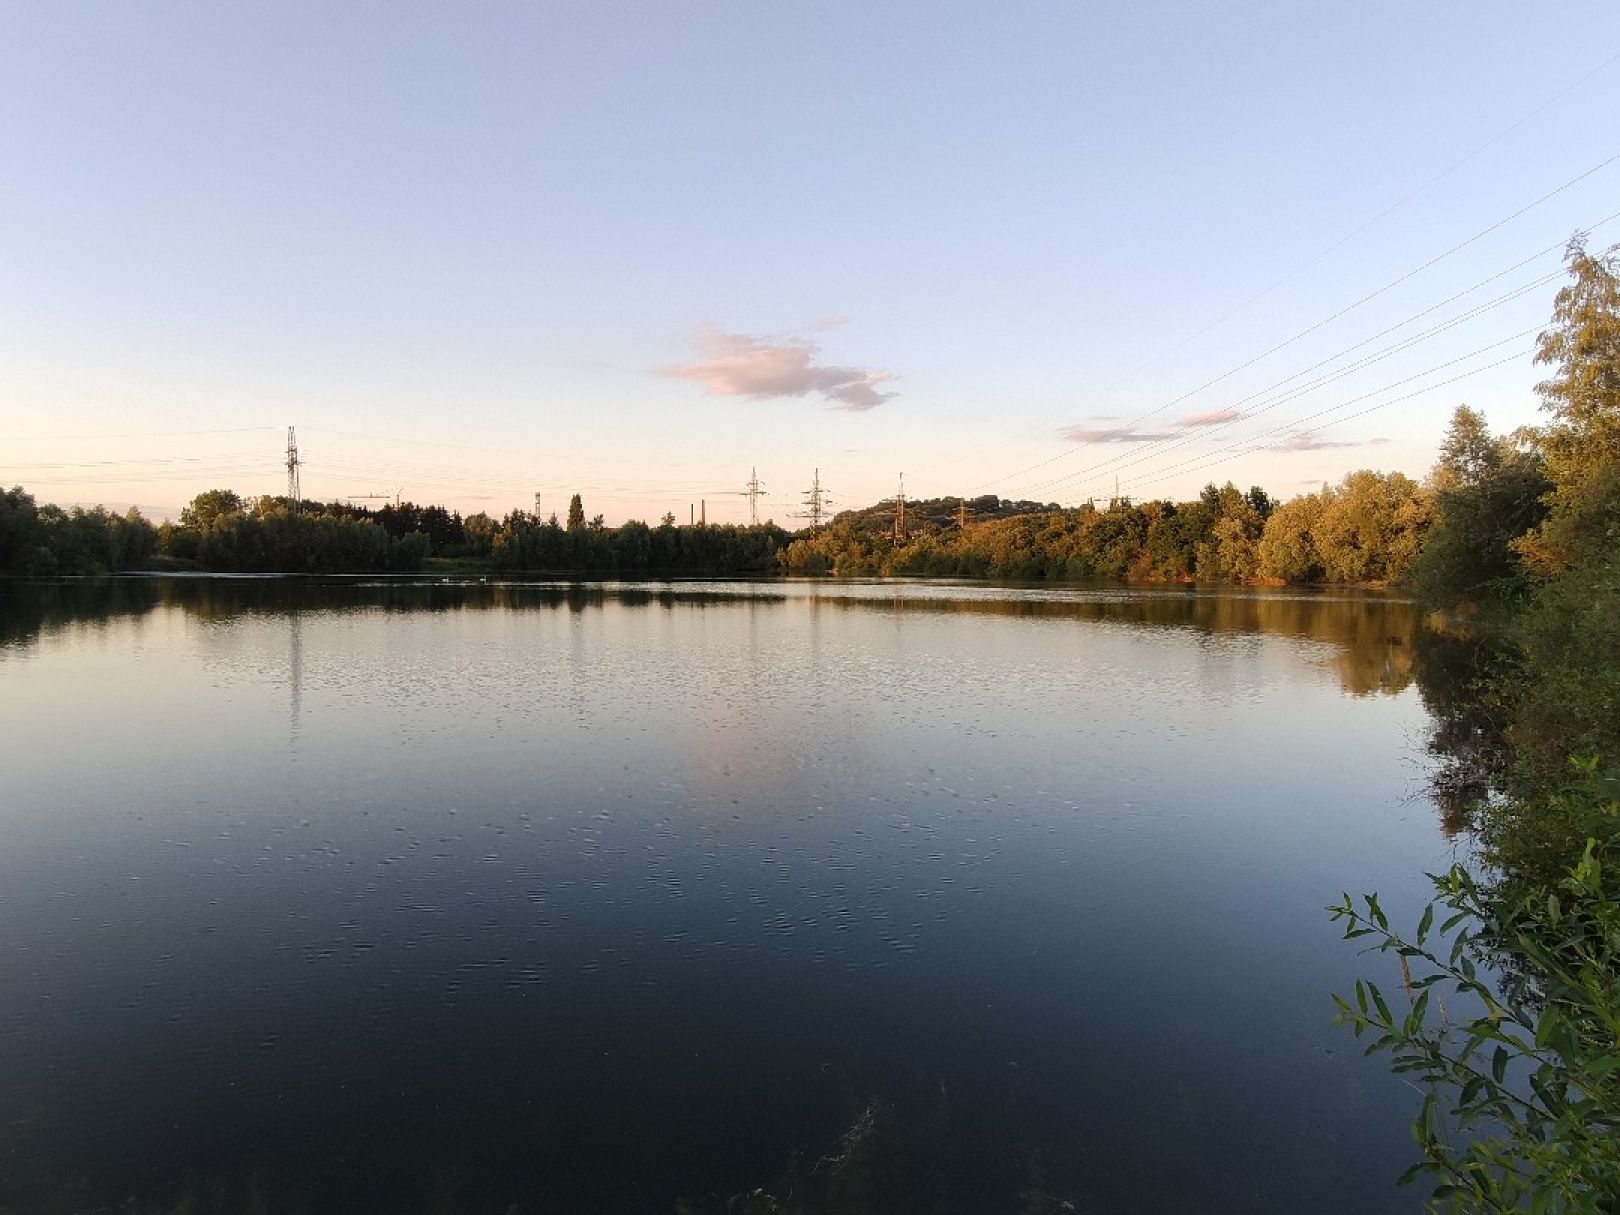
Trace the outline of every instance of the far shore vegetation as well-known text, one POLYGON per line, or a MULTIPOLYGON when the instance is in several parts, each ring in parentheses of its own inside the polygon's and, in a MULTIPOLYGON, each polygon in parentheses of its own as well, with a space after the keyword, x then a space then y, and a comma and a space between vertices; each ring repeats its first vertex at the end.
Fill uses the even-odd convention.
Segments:
POLYGON ((200 493, 174 521, 155 525, 138 513, 40 505, 21 486, 0 493, 0 574, 67 577, 141 570, 304 573, 456 571, 470 573, 571 573, 587 575, 742 575, 929 576, 1065 581, 1100 578, 1163 582, 1401 584, 1410 576, 1434 514, 1437 489, 1398 472, 1359 470, 1338 483, 1279 504, 1262 488, 1209 485, 1192 502, 1115 500, 1071 508, 985 496, 909 502, 901 529, 889 503, 840 513, 819 529, 790 532, 776 525, 677 525, 669 514, 654 526, 637 520, 608 528, 600 515, 588 520, 576 494, 565 522, 515 509, 500 520, 405 502, 380 508, 303 500, 294 511, 285 497, 246 498, 222 488, 200 493))

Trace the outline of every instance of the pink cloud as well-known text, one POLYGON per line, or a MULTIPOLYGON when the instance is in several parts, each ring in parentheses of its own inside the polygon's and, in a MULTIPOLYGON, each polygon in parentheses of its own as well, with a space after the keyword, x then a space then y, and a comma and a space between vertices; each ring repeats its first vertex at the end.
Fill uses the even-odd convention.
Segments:
POLYGON ((710 324, 698 329, 693 341, 700 357, 692 362, 659 369, 657 374, 699 382, 713 395, 765 399, 819 394, 839 408, 852 411, 872 410, 899 394, 878 388, 893 377, 884 371, 822 365, 818 363, 820 344, 805 338, 789 337, 775 340, 725 332, 710 324))
POLYGON ((1153 442, 1168 439, 1172 435, 1160 433, 1137 432, 1124 427, 1092 429, 1076 426, 1060 429, 1060 435, 1068 441, 1080 444, 1153 442))
POLYGON ((1180 428, 1192 428, 1218 425, 1239 420, 1247 415, 1237 409, 1231 407, 1207 412, 1188 415, 1177 420, 1174 425, 1180 428))
POLYGON ((1386 444, 1390 441, 1386 438, 1379 437, 1368 440, 1350 441, 1333 441, 1321 439, 1317 431, 1295 431, 1275 443, 1267 445, 1267 450, 1290 453, 1386 444))

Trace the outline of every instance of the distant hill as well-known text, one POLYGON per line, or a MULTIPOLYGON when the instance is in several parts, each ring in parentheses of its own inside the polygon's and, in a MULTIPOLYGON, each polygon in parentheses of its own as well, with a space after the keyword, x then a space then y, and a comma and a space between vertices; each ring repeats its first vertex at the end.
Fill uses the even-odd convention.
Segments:
MULTIPOLYGON (((962 517, 970 524, 1025 515, 1050 513, 1062 510, 1058 504, 1004 499, 992 494, 964 500, 959 497, 906 500, 906 529, 911 534, 936 532, 957 527, 962 517)), ((833 519, 834 524, 843 524, 855 533, 892 532, 894 520, 894 504, 891 499, 868 506, 839 512, 833 519)))

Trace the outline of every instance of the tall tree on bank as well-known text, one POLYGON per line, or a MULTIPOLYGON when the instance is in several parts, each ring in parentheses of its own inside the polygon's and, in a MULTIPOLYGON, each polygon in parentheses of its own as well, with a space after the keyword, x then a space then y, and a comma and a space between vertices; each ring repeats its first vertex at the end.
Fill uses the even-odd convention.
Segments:
POLYGON ((1516 728, 1524 738, 1544 740, 1539 759, 1546 767, 1562 764, 1571 755, 1595 757, 1611 769, 1620 761, 1620 268, 1613 249, 1594 257, 1578 239, 1571 243, 1568 261, 1571 281, 1556 297, 1552 326, 1539 337, 1538 361, 1554 365, 1557 373, 1537 387, 1552 421, 1537 434, 1550 484, 1546 519, 1515 546, 1543 579, 1519 627, 1525 658, 1525 689, 1516 728))
POLYGON ((1607 553, 1620 539, 1620 267, 1613 248, 1595 256, 1588 253, 1580 236, 1570 242, 1567 258, 1572 281, 1556 295, 1552 325, 1538 339, 1536 362, 1556 366, 1556 373, 1536 388, 1552 421, 1537 434, 1550 485, 1547 520, 1519 545, 1526 559, 1543 574, 1555 574, 1582 559, 1607 553))
POLYGON ((585 526, 585 518, 580 494, 575 493, 571 498, 568 510, 566 527, 568 531, 573 532, 578 531, 585 526))
POLYGON ((1483 414, 1463 404, 1455 411, 1430 481, 1435 497, 1433 524, 1411 575, 1418 597, 1434 607, 1450 608, 1498 605, 1519 601, 1529 585, 1523 562, 1514 542, 1540 524, 1547 511, 1543 500, 1549 489, 1540 454, 1509 438, 1492 438, 1483 414))
POLYGON ((1299 496, 1278 507, 1267 520, 1256 550, 1260 576, 1286 582, 1312 581, 1402 583, 1421 549, 1431 512, 1429 495, 1405 474, 1358 470, 1347 475, 1338 486, 1299 496))

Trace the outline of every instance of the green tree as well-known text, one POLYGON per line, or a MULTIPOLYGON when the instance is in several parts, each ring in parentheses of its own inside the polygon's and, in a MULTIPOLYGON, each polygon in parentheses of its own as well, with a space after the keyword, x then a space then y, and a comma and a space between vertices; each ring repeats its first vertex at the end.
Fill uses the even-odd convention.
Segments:
POLYGON ((1549 484, 1546 519, 1515 546, 1544 582, 1535 589, 1516 629, 1525 656, 1516 730, 1541 741, 1536 766, 1543 772, 1556 769, 1561 745, 1576 753, 1596 754, 1613 764, 1620 756, 1620 554, 1620 286, 1614 254, 1588 256, 1578 239, 1570 245, 1570 283, 1557 295, 1552 327, 1541 336, 1537 360, 1555 365, 1556 373, 1537 388, 1553 421, 1537 434, 1549 484))
POLYGON ((1536 362, 1554 365, 1558 372, 1535 387, 1553 421, 1541 431, 1541 449, 1547 463, 1547 479, 1552 483, 1547 520, 1524 546, 1529 557, 1548 573, 1564 569, 1585 552, 1608 548, 1620 538, 1620 268, 1613 249, 1594 257, 1579 237, 1569 243, 1570 283, 1555 297, 1551 325, 1537 341, 1536 362))
POLYGON ((1326 579, 1335 582, 1400 582, 1417 556, 1430 513, 1427 495, 1407 475, 1360 470, 1347 475, 1339 487, 1326 496, 1313 536, 1326 579))
POLYGON ((1550 485, 1547 519, 1519 545, 1522 553, 1540 571, 1550 575, 1573 565, 1583 554, 1606 551, 1620 542, 1620 266, 1612 249, 1600 255, 1587 254, 1581 236, 1570 242, 1567 260, 1572 281, 1556 295, 1552 326, 1539 336, 1536 362, 1556 366, 1556 373, 1536 388, 1552 421, 1537 433, 1550 485))
POLYGON ((1484 415, 1466 405, 1459 405, 1454 411, 1435 467, 1431 474, 1431 484, 1436 493, 1477 486, 1490 478, 1500 466, 1501 454, 1489 431, 1484 415))
POLYGON ((207 531, 223 520, 242 514, 245 508, 242 498, 233 491, 225 489, 213 489, 196 495, 190 504, 181 510, 180 525, 207 531))
POLYGON ((581 496, 576 492, 571 498, 568 510, 566 529, 572 533, 585 527, 585 518, 581 496))
POLYGON ((1320 523, 1325 497, 1329 492, 1325 487, 1321 494, 1301 495, 1277 507, 1267 521, 1256 550, 1261 577, 1288 582, 1311 581, 1323 577, 1323 564, 1316 545, 1315 534, 1320 523))
POLYGON ((497 528, 496 524, 487 513, 481 511, 466 517, 463 523, 463 530, 469 554, 473 556, 483 557, 489 555, 497 528))
POLYGON ((1420 598, 1432 606, 1449 608, 1509 603, 1521 597, 1528 585, 1523 561, 1513 545, 1546 514, 1543 499, 1549 488, 1540 456, 1506 439, 1493 439, 1482 414, 1466 406, 1457 407, 1429 482, 1435 492, 1434 521, 1412 573, 1412 582, 1420 598))
POLYGON ((35 499, 19 486, 0 493, 0 573, 35 573, 50 554, 43 547, 45 538, 35 499))
MULTIPOLYGON (((1215 494, 1215 506, 1219 514, 1211 529, 1213 568, 1207 572, 1220 579, 1243 581, 1256 577, 1259 571, 1258 543, 1263 533, 1265 515, 1257 508, 1256 499, 1269 506, 1263 491, 1251 490, 1247 496, 1240 492, 1233 483, 1229 482, 1215 494)), ((1200 573, 1205 573, 1201 562, 1200 573)))

